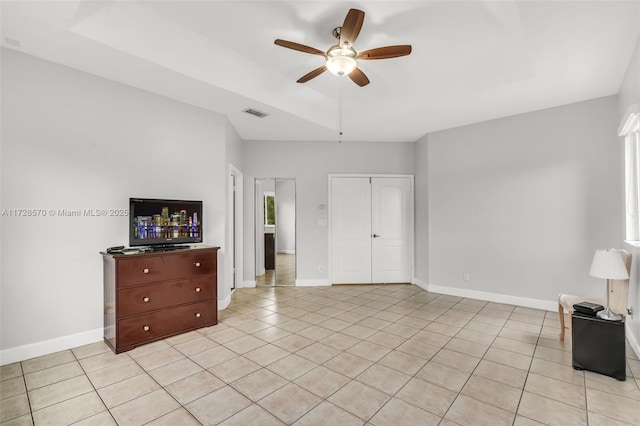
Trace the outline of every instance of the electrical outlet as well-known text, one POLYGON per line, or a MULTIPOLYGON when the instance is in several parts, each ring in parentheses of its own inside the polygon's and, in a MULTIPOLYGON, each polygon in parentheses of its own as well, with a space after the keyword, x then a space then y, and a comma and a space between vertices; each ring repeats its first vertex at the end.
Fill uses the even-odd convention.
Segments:
POLYGON ((466 273, 463 273, 463 280, 465 281, 469 281, 470 279, 470 274, 468 272, 464 272, 466 273))
POLYGON ((324 270, 324 266, 323 264, 319 264, 318 266, 318 270, 319 272, 323 272, 324 270))

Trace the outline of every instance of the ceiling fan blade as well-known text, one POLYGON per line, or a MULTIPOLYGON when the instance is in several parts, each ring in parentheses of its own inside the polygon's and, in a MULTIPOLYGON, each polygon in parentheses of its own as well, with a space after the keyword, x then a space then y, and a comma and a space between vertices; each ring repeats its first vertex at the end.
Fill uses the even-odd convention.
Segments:
POLYGON ((352 81, 361 87, 368 85, 370 82, 368 78, 359 68, 355 68, 349 75, 352 81))
POLYGON ((297 43, 279 39, 274 40, 274 44, 287 48, 306 53, 319 55, 324 56, 325 52, 315 48, 297 43))
POLYGON ((389 46, 371 49, 359 53, 357 59, 367 60, 386 59, 409 55, 411 53, 412 49, 411 45, 398 45, 394 46, 389 46))
POLYGON ((314 78, 323 73, 327 69, 325 65, 322 66, 308 73, 297 80, 297 83, 304 83, 314 78))
POLYGON ((346 41, 350 47, 352 47, 359 34, 364 22, 365 12, 357 9, 350 9, 346 16, 340 31, 340 46, 343 46, 346 41))

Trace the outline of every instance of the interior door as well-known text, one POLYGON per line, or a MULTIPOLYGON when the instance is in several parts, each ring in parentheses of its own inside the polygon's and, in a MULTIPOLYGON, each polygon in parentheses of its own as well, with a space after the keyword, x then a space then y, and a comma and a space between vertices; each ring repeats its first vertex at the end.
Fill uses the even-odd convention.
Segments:
POLYGON ((332 283, 371 283, 371 186, 369 178, 334 178, 331 183, 332 199, 331 209, 332 263, 332 283))
POLYGON ((362 177, 347 178, 331 178, 331 241, 332 247, 331 258, 332 262, 331 281, 336 284, 379 283, 411 282, 412 206, 411 182, 409 177, 378 177, 374 178, 362 177))
POLYGON ((372 178, 371 190, 372 194, 372 211, 371 216, 372 228, 372 283, 388 283, 411 282, 410 244, 408 231, 411 221, 410 209, 411 205, 410 192, 410 178, 372 178))

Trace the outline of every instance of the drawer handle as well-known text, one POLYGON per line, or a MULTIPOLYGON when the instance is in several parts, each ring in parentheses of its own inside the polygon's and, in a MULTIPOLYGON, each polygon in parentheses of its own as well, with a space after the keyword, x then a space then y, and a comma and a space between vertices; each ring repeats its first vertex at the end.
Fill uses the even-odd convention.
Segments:
POLYGON ((200 292, 201 290, 201 288, 200 287, 196 287, 195 290, 196 292, 200 292))
POLYGON ((143 329, 144 331, 148 331, 150 330, 150 326, 146 325, 144 327, 143 325, 143 329))
POLYGON ((195 314, 196 319, 197 318, 200 318, 201 316, 201 315, 199 312, 195 314))
POLYGON ((201 263, 199 262, 195 262, 195 266, 198 267, 202 266, 201 265, 201 263))
POLYGON ((148 302, 150 301, 149 297, 143 297, 143 302, 147 303, 148 302))
POLYGON ((143 271, 143 273, 147 274, 149 273, 149 269, 148 268, 144 268, 143 271))

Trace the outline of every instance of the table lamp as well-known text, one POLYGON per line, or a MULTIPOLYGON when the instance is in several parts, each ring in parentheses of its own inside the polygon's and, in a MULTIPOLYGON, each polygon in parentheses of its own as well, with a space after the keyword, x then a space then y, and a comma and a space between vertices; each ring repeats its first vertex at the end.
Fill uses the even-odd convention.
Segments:
POLYGON ((614 249, 598 249, 595 253, 590 271, 591 276, 599 278, 603 278, 607 280, 607 286, 606 309, 598 312, 597 316, 603 319, 617 321, 622 320, 622 315, 617 314, 610 310, 609 304, 610 280, 615 279, 628 279, 629 275, 623 261, 622 257, 618 251, 614 249))

